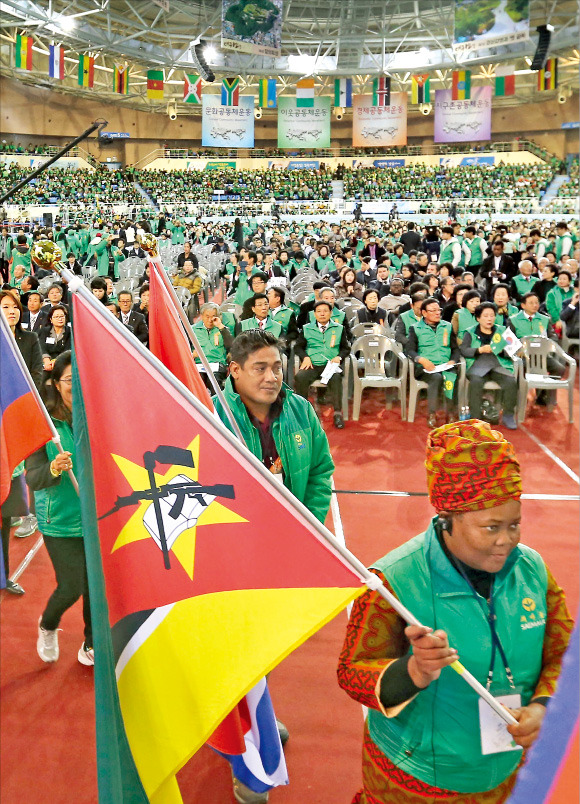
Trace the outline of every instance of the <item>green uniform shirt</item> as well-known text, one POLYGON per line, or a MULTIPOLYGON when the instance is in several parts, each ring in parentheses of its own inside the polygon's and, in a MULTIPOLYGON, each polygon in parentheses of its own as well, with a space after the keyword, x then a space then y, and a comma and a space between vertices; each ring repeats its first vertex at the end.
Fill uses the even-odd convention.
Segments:
POLYGON ((292 316, 293 312, 290 308, 284 305, 282 305, 277 308, 271 309, 269 314, 275 321, 281 325, 283 334, 287 333, 288 328, 291 316, 292 316))
POLYGON ((467 267, 477 266, 482 264, 484 251, 486 250, 486 245, 484 239, 476 235, 472 240, 465 238, 464 241, 465 246, 469 248, 471 253, 469 259, 466 263, 467 267))
POLYGON ((454 247, 456 244, 459 245, 457 238, 453 237, 443 243, 441 247, 439 258, 439 264, 448 263, 454 263, 454 247))
MULTIPOLYGON (((344 311, 339 308, 334 306, 331 313, 331 321, 338 324, 342 325, 345 319, 345 315, 344 311)), ((316 323, 316 319, 313 309, 309 314, 309 323, 316 323)))
POLYGON ((449 362, 451 355, 451 342, 452 328, 450 323, 445 321, 440 321, 435 330, 422 320, 413 326, 418 340, 418 352, 419 356, 425 358, 437 365, 449 362))
POLYGON ((303 329, 303 334, 306 340, 306 353, 314 366, 322 366, 339 355, 340 344, 343 330, 343 326, 330 320, 323 334, 319 328, 318 323, 310 323, 305 325, 303 329))
MULTIPOLYGON (((502 340, 502 336, 507 327, 495 324, 492 332, 492 341, 491 345, 493 350, 502 340)), ((513 374, 514 368, 513 360, 508 356, 504 355, 500 352, 496 356, 501 366, 513 374)), ((478 326, 476 325, 467 330, 471 336, 471 347, 477 349, 483 345, 483 342, 477 333, 478 326)), ((477 358, 465 358, 466 362, 466 370, 469 370, 477 358)), ((494 349, 494 354, 496 353, 494 349)))
POLYGON ((12 249, 12 257, 11 272, 13 272, 14 268, 19 265, 24 265, 26 274, 31 274, 31 253, 29 248, 25 253, 20 252, 18 248, 12 249))
POLYGON ((556 258, 559 262, 562 256, 562 255, 566 255, 571 253, 573 246, 573 240, 570 234, 566 234, 564 235, 556 237, 556 258))
POLYGON ((514 277, 513 281, 519 295, 521 297, 526 293, 531 291, 538 280, 538 278, 534 276, 530 276, 529 279, 525 278, 522 274, 519 274, 514 277))
POLYGON ((560 316, 563 304, 574 295, 574 291, 571 286, 567 291, 562 290, 560 287, 556 286, 549 291, 546 297, 546 309, 550 317, 552 324, 554 324, 560 320, 560 316))
POLYGON ((514 331, 519 340, 523 337, 535 335, 547 337, 547 333, 550 320, 548 316, 536 313, 531 320, 522 310, 509 318, 514 331))
MULTIPOLYGON (((192 326, 201 348, 209 363, 226 363, 227 353, 223 340, 222 333, 218 327, 213 327, 209 332, 202 321, 199 321, 192 326)), ((195 357, 195 363, 201 363, 200 357, 195 357)))
MULTIPOLYGON (((265 320, 267 324, 262 328, 266 331, 271 333, 274 337, 278 338, 282 333, 282 325, 278 322, 272 319, 272 318, 269 314, 265 320)), ((253 329, 259 329, 259 322, 255 316, 251 318, 241 321, 242 327, 242 331, 245 331, 253 329)))
POLYGON ((458 320, 457 343, 461 345, 463 333, 469 329, 477 325, 477 321, 472 313, 465 308, 460 308, 458 312, 458 320))

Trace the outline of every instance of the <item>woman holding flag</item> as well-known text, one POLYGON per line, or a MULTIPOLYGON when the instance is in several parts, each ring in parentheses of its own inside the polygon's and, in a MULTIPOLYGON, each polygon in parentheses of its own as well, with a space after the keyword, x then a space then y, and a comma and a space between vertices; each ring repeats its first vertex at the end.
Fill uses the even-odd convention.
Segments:
MULTIPOLYGON (((36 386, 40 388, 43 372, 43 363, 42 354, 37 334, 33 332, 29 332, 21 328, 22 308, 21 302, 7 290, 1 290, 0 295, 0 310, 5 319, 14 338, 17 346, 36 386)), ((20 463, 14 471, 9 493, 1 508, 1 532, 3 557, 7 591, 13 594, 24 595, 24 590, 21 585, 9 578, 9 548, 11 521, 12 517, 21 517, 30 515, 24 479, 24 463, 20 463)))
POLYGON ((91 618, 79 496, 68 473, 74 462, 74 442, 72 428, 72 380, 71 351, 66 351, 57 357, 52 368, 50 385, 46 387, 45 403, 61 441, 63 452, 59 452, 55 444, 50 442, 26 459, 26 479, 30 489, 34 491, 38 524, 56 575, 57 586, 51 596, 39 621, 37 651, 43 662, 54 663, 59 659, 58 628, 62 615, 83 595, 84 641, 78 653, 78 662, 89 667, 94 664, 91 618))
POLYGON ((339 683, 351 697, 369 708, 363 744, 363 787, 352 804, 418 804, 427 800, 458 804, 499 804, 507 800, 521 762, 521 749, 530 747, 538 735, 549 700, 553 694, 572 627, 563 592, 538 553, 520 543, 521 473, 512 445, 483 422, 473 419, 436 428, 429 435, 426 462, 429 496, 436 513, 426 531, 383 557, 372 568, 385 584, 428 627, 408 626, 378 593, 369 590, 355 601, 338 667, 339 683), (464 664, 511 713, 518 724, 508 726, 459 678, 464 664))

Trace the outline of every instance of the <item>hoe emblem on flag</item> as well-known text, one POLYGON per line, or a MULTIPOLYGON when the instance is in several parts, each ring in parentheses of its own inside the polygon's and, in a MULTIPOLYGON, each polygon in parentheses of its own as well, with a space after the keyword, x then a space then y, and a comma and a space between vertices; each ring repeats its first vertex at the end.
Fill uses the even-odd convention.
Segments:
POLYGON ((113 455, 114 460, 134 490, 131 494, 117 497, 114 507, 99 519, 104 519, 125 507, 139 505, 138 509, 122 529, 113 547, 113 551, 132 542, 151 537, 162 552, 165 569, 171 569, 170 554, 171 550, 192 579, 196 528, 201 525, 248 521, 216 502, 217 497, 235 500, 234 486, 226 484, 203 485, 198 482, 197 471, 199 463, 193 452, 199 453, 199 439, 195 439, 188 449, 163 445, 144 453, 142 467, 126 459, 113 455), (169 471, 163 477, 154 472, 157 464, 170 465, 169 471), (189 475, 183 472, 184 466, 193 470, 189 475))

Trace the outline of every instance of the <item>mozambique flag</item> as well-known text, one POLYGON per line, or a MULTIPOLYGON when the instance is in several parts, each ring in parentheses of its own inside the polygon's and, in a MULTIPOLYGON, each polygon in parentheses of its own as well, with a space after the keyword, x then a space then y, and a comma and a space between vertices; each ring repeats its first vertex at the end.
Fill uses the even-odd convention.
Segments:
POLYGON ((182 802, 174 775, 206 740, 229 711, 275 665, 362 592, 361 578, 325 540, 323 526, 312 526, 305 510, 183 386, 169 382, 156 358, 141 347, 132 334, 104 310, 83 287, 74 293, 73 409, 84 533, 94 627, 99 802, 169 804, 182 802), (98 342, 102 360, 94 361, 94 344, 98 342), (114 383, 108 368, 113 362, 117 369, 114 383), (136 405, 136 391, 146 404, 136 405))
POLYGON ((471 96, 471 71, 467 70, 457 70, 452 73, 452 101, 463 100, 469 100, 471 96))
POLYGON ((381 76, 373 80, 373 86, 372 105, 376 107, 385 107, 390 105, 391 82, 391 78, 387 76, 381 76))
POLYGON ((276 78, 259 79, 259 106, 267 108, 277 108, 277 87, 276 78))
POLYGON ((222 79, 221 96, 221 105, 232 106, 239 106, 239 77, 235 77, 229 78, 227 77, 222 79))
POLYGON ((78 86, 93 88, 94 82, 94 58, 87 55, 79 55, 78 70, 78 86))
POLYGON ((33 40, 32 36, 21 35, 17 35, 15 46, 15 68, 31 71, 33 68, 32 60, 33 56, 32 52, 33 40))
POLYGON ((201 104, 202 88, 202 80, 200 75, 190 75, 186 74, 184 82, 184 91, 183 98, 184 102, 188 103, 201 104))
POLYGON ((515 94, 515 66, 512 64, 508 65, 498 65, 495 71, 495 96, 498 97, 511 96, 515 94))
POLYGON ((148 99, 163 99, 164 91, 164 74, 163 70, 148 70, 147 75, 147 95, 148 99))
POLYGON ((115 65, 113 75, 113 92, 120 94, 129 94, 129 69, 128 65, 115 65))
POLYGON ((558 58, 551 58, 546 61, 544 68, 538 71, 538 91, 544 91, 556 89, 558 85, 558 58))
POLYGON ((411 100, 412 104, 417 104, 430 103, 430 78, 428 74, 412 75, 411 96, 411 100))

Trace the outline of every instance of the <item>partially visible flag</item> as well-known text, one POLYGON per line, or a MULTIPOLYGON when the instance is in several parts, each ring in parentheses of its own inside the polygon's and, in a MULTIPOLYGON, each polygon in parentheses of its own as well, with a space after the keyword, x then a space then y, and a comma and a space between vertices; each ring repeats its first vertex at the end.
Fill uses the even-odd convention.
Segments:
POLYGON ((149 261, 150 271, 149 343, 151 350, 172 373, 202 402, 212 411, 213 407, 210 395, 198 371, 189 342, 181 324, 174 302, 165 286, 161 272, 165 270, 154 258, 149 261))
POLYGON ((129 65, 116 65, 114 66, 113 79, 113 91, 118 94, 129 94, 129 65))
POLYGON ((185 74, 183 99, 185 103, 202 104, 202 80, 200 75, 191 75, 185 74))
POLYGON ((64 47, 50 44, 49 53, 49 76, 52 78, 56 78, 60 80, 64 80, 64 47))
POLYGON ((313 78, 300 79, 296 84, 296 106, 299 108, 314 108, 314 93, 315 83, 313 78))
POLYGON ((93 88, 94 82, 94 57, 79 54, 78 73, 78 86, 85 87, 93 88))
POLYGON ((558 58, 551 58, 546 61, 544 68, 538 71, 538 81, 537 85, 538 91, 544 91, 556 89, 558 85, 558 58))
POLYGON ((147 71, 147 95, 148 99, 163 99, 164 93, 164 74, 163 70, 152 69, 147 71))
POLYGON ((372 105, 376 107, 385 107, 390 105, 391 82, 391 78, 387 76, 383 76, 373 79, 373 88, 372 105))
POLYGON ((45 413, 38 401, 35 393, 32 379, 20 354, 14 337, 2 313, 0 313, 0 506, 9 495, 13 471, 23 460, 50 440, 53 435, 46 418, 45 413))
POLYGON ((452 101, 463 100, 469 100, 471 96, 471 71, 467 70, 457 70, 452 73, 452 101))
POLYGON ((226 77, 222 79, 221 96, 221 105, 232 106, 239 106, 239 85, 240 81, 239 77, 226 77))
POLYGON ((430 103, 430 78, 428 74, 412 75, 411 94, 411 104, 417 104, 430 103))
POLYGON ((495 71, 495 96, 498 97, 511 96, 515 94, 515 67, 513 64, 507 65, 498 65, 495 71))
POLYGON ((277 86, 276 79, 267 78, 259 80, 259 106, 264 108, 277 108, 277 86))
POLYGON ((351 108, 352 106, 352 87, 353 83, 352 78, 337 78, 334 82, 334 107, 351 108))
POLYGON ((364 590, 359 574, 324 539, 321 526, 311 525, 302 508, 194 397, 170 382, 154 354, 143 353, 134 336, 81 288, 73 293, 74 333, 73 370, 73 412, 82 516, 94 628, 99 800, 120 803, 176 804, 181 801, 175 774, 204 743, 228 712, 279 662, 364 590), (109 382, 107 371, 113 361, 117 371, 114 384, 109 382), (94 343, 99 343, 100 361, 94 361, 94 343), (135 388, 144 402, 135 408, 135 388), (227 634, 214 624, 227 623, 227 634))
POLYGON ((33 56, 32 54, 33 38, 30 36, 18 34, 16 38, 15 51, 15 68, 30 71, 33 67, 32 60, 33 56))

